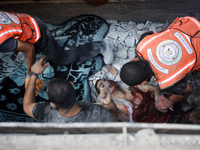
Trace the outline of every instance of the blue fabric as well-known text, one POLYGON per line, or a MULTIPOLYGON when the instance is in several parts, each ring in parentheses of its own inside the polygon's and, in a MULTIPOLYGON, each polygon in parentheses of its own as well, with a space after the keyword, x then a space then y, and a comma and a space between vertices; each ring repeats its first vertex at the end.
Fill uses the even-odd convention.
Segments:
MULTIPOLYGON (((23 108, 23 98, 25 90, 24 85, 26 76, 27 66, 25 56, 22 52, 18 52, 12 51, 13 52, 0 53, 0 117, 0 121, 10 121, 31 122, 36 120, 29 117, 24 113, 23 108)), ((57 26, 49 26, 52 34, 59 44, 67 50, 71 47, 75 47, 93 41, 99 41, 103 39, 106 35, 109 29, 109 24, 103 19, 97 16, 93 15, 82 15, 77 17, 73 18, 62 24, 57 26)), ((88 77, 96 72, 101 69, 103 65, 103 61, 100 55, 96 57, 83 63, 79 65, 75 63, 65 66, 57 66, 53 63, 38 77, 46 83, 46 84, 36 98, 37 102, 45 102, 48 100, 46 92, 46 86, 49 81, 53 78, 57 78, 59 77, 64 78, 75 83, 75 87, 77 96, 77 101, 91 101, 90 90, 88 84, 88 77)), ((39 60, 42 55, 40 54, 36 54, 36 60, 39 60)))

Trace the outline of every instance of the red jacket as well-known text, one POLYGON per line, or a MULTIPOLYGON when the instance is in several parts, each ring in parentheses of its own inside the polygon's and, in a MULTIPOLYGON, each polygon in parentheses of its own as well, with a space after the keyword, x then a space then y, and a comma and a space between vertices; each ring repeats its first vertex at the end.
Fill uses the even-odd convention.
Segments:
POLYGON ((22 41, 26 41, 33 44, 36 43, 41 36, 39 28, 37 23, 34 18, 26 14, 22 14, 18 13, 17 14, 5 12, 0 12, 0 44, 1 44, 6 40, 10 38, 14 38, 22 41))

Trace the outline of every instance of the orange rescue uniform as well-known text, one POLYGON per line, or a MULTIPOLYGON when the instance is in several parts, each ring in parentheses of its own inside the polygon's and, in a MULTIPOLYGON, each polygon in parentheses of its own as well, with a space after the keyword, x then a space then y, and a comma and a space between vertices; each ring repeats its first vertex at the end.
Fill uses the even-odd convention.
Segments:
POLYGON ((0 44, 1 44, 6 40, 10 38, 12 38, 17 39, 21 41, 25 41, 30 43, 33 44, 37 42, 41 36, 39 28, 37 23, 34 18, 26 14, 22 14, 18 13, 14 14, 15 13, 1 12, 0 13, 0 44))
POLYGON ((142 57, 146 60, 148 60, 154 73, 159 85, 160 89, 164 89, 171 86, 185 77, 191 72, 199 70, 200 66, 200 27, 200 22, 196 19, 192 17, 182 17, 176 19, 165 31, 146 36, 138 45, 136 49, 142 57))

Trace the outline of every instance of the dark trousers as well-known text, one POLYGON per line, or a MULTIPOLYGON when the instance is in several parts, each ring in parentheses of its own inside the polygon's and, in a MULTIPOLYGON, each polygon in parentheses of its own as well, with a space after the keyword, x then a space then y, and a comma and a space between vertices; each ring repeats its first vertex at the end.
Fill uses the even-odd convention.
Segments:
POLYGON ((74 62, 81 63, 90 59, 96 56, 105 50, 105 43, 101 41, 94 42, 88 43, 84 45, 77 47, 69 49, 71 50, 66 50, 58 45, 54 38, 51 34, 48 28, 45 24, 45 23, 40 20, 39 18, 35 17, 34 17, 36 20, 40 29, 41 33, 41 37, 37 43, 35 45, 35 49, 40 52, 44 55, 46 55, 49 60, 58 65, 66 65, 70 64, 74 62))

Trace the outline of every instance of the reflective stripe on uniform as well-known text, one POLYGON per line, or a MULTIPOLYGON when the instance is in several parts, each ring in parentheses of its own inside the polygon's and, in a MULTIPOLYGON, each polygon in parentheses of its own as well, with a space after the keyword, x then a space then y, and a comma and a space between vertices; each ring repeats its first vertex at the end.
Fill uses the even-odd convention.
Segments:
POLYGON ((186 65, 181 69, 177 72, 167 79, 157 83, 159 83, 159 85, 160 85, 164 84, 168 82, 176 77, 181 73, 187 69, 187 68, 195 63, 196 59, 194 59, 194 60, 186 65))
POLYGON ((36 19, 31 18, 32 21, 35 27, 36 31, 36 40, 37 42, 40 37, 40 31, 38 26, 35 20, 36 19))
POLYGON ((1 37, 9 33, 16 32, 21 34, 22 32, 22 30, 12 29, 14 30, 9 30, 4 32, 0 34, 0 38, 1 37))
POLYGON ((143 44, 139 51, 141 54, 141 52, 146 45, 157 38, 165 34, 170 31, 169 29, 164 32, 156 36, 155 36, 143 44))

